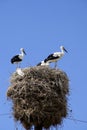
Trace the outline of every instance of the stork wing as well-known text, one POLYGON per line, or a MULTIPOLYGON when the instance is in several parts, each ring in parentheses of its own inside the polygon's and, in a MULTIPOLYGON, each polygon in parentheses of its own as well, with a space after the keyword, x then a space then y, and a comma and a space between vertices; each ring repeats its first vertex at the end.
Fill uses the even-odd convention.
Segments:
POLYGON ((60 58, 59 57, 58 55, 51 54, 44 60, 45 62, 53 60, 60 58))
POLYGON ((12 65, 15 61, 16 62, 22 61, 19 57, 19 55, 14 56, 11 60, 12 65))
POLYGON ((41 65, 41 62, 40 62, 36 65, 39 66, 41 65))

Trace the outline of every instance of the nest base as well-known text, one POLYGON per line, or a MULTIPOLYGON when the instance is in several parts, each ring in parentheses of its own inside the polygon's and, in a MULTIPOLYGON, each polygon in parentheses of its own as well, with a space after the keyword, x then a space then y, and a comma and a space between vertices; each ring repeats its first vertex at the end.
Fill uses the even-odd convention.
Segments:
POLYGON ((30 129, 33 124, 35 126, 35 130, 42 130, 42 127, 47 128, 48 128, 52 125, 61 125, 64 117, 65 119, 68 113, 67 102, 67 96, 69 93, 69 85, 68 81, 69 81, 67 76, 66 73, 60 70, 56 70, 48 67, 37 66, 39 67, 36 67, 26 68, 22 70, 24 74, 24 76, 21 76, 14 72, 10 79, 11 85, 8 89, 7 93, 7 97, 13 102, 13 107, 12 105, 13 110, 13 114, 14 118, 16 121, 20 121, 26 130, 30 129))

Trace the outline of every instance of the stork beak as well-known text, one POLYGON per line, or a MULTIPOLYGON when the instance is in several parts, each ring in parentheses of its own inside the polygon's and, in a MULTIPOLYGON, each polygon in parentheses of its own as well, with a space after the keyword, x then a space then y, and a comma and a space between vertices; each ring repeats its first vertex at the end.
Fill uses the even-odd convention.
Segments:
POLYGON ((68 51, 64 48, 63 48, 66 53, 68 53, 68 51))
POLYGON ((23 51, 26 56, 26 53, 23 49, 23 51))

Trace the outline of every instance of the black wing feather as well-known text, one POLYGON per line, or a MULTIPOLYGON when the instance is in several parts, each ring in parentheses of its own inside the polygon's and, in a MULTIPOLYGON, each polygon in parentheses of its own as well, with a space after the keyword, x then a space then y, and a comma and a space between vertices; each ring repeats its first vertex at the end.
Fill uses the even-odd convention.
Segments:
POLYGON ((54 54, 50 54, 44 61, 46 62, 49 61, 54 60, 59 58, 59 56, 54 56, 54 54))
POLYGON ((36 65, 39 66, 41 65, 41 62, 40 62, 36 65))
POLYGON ((23 60, 19 58, 19 55, 15 55, 17 56, 14 56, 11 60, 12 65, 14 62, 19 62, 23 60))

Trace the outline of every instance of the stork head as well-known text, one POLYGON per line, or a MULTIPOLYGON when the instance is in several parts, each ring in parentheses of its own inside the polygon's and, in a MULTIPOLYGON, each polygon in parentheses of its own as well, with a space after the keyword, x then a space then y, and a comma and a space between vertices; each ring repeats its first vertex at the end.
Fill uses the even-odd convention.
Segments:
POLYGON ((26 53, 23 47, 22 49, 21 47, 20 51, 24 53, 26 56, 26 53))
POLYGON ((60 49, 68 53, 68 51, 63 47, 65 46, 60 46, 60 49))

